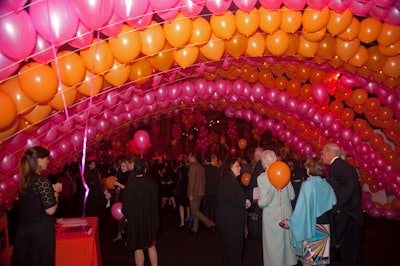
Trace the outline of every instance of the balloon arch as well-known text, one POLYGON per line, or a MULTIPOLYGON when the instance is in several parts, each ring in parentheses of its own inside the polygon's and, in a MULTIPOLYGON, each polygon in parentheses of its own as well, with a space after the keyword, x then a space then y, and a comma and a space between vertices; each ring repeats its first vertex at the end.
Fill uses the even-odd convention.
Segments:
POLYGON ((213 110, 224 113, 227 118, 242 119, 261 131, 267 131, 304 157, 317 156, 324 144, 333 141, 342 147, 360 173, 360 180, 363 185, 363 207, 372 217, 400 218, 400 98, 400 1, 391 0, 146 0, 2 0, 0 8, 0 212, 11 209, 17 193, 18 173, 18 159, 27 148, 37 144, 50 148, 53 164, 59 165, 87 154, 86 147, 95 147, 104 138, 113 138, 123 135, 128 127, 146 124, 164 114, 171 116, 180 114, 184 111, 213 110), (381 192, 387 196, 387 203, 380 203, 374 200, 373 195, 381 192))

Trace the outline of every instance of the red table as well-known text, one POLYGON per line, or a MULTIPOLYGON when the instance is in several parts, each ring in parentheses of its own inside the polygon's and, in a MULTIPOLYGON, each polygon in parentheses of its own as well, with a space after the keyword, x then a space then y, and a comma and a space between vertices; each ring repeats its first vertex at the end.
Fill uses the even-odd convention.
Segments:
POLYGON ((101 266, 102 262, 98 228, 98 217, 86 217, 84 218, 64 218, 59 220, 56 226, 56 266, 67 266, 76 265, 85 266, 83 265, 94 266, 96 265, 101 266), (82 232, 79 232, 71 234, 63 234, 64 230, 69 227, 76 226, 80 226, 83 225, 87 225, 91 226, 91 233, 87 235, 82 232))

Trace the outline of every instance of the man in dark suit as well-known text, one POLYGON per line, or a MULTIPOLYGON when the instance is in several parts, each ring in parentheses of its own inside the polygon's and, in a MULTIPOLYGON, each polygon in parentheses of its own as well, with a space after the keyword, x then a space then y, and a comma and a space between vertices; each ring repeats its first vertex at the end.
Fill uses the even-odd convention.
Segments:
POLYGON ((337 262, 332 262, 331 265, 343 265, 356 266, 361 265, 361 256, 360 252, 361 246, 362 227, 364 224, 361 201, 361 188, 356 170, 346 161, 340 158, 342 151, 338 145, 331 143, 325 145, 322 151, 322 158, 325 164, 329 165, 328 177, 328 181, 334 190, 337 199, 337 203, 334 207, 332 213, 331 225, 332 233, 332 246, 340 246, 342 260, 337 262))

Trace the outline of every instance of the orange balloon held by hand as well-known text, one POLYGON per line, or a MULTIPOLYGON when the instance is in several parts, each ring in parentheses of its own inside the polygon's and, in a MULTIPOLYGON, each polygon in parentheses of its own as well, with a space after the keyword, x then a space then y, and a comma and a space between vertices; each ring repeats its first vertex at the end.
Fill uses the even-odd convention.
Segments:
POLYGON ((268 169, 267 172, 268 174, 268 178, 272 185, 279 190, 280 190, 287 185, 290 179, 290 170, 289 166, 285 163, 281 161, 277 161, 273 163, 272 163, 268 169))
POLYGON ((251 175, 248 173, 243 173, 241 176, 241 182, 244 186, 248 186, 250 181, 251 175))

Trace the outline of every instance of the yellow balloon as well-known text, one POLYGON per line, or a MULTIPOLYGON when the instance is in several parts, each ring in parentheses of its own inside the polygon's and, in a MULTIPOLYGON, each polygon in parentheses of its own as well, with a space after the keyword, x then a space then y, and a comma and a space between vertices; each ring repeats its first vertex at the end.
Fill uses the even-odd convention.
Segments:
POLYGON ((58 90, 58 92, 54 97, 49 103, 50 106, 56 110, 63 111, 74 103, 77 97, 77 92, 75 88, 62 85, 58 90))
POLYGON ((221 15, 219 15, 213 14, 210 19, 210 23, 212 31, 216 36, 222 39, 228 39, 232 37, 236 30, 236 22, 235 17, 231 11, 227 11, 227 12, 221 15))
POLYGON ((85 77, 82 83, 76 87, 77 91, 81 93, 82 95, 87 96, 95 96, 101 91, 103 84, 103 77, 98 75, 94 75, 91 71, 87 70, 85 76, 85 77))
POLYGON ((185 47, 174 51, 174 55, 175 61, 178 65, 184 68, 191 65, 195 63, 198 58, 199 52, 199 48, 196 46, 189 45, 185 47))
POLYGON ((288 35, 285 31, 280 29, 273 33, 272 34, 268 34, 266 38, 266 46, 269 51, 274 55, 282 55, 287 49, 289 45, 289 39, 288 35))
POLYGON ((201 54, 208 59, 214 61, 221 59, 224 53, 224 49, 225 45, 223 40, 219 38, 214 34, 213 33, 210 39, 207 43, 207 44, 199 48, 201 54))
POLYGON ((53 109, 52 108, 50 105, 36 105, 33 109, 33 110, 21 117, 24 119, 28 121, 29 123, 34 124, 35 124, 41 121, 49 116, 53 109))
POLYGON ((282 17, 282 21, 280 27, 282 30, 288 33, 293 33, 297 31, 300 27, 302 22, 302 15, 301 11, 297 11, 293 10, 290 9, 285 6, 284 5, 281 9, 282 17))
POLYGON ((142 43, 142 47, 141 52, 146 55, 150 55, 151 56, 161 51, 164 46, 165 42, 165 34, 163 29, 160 24, 154 21, 152 21, 150 25, 145 29, 139 32, 141 37, 142 43))
POLYGON ((157 69, 157 70, 165 72, 170 69, 174 62, 174 50, 168 42, 166 42, 165 45, 161 51, 155 55, 151 57, 150 58, 150 62, 153 68, 157 69))
POLYGON ((137 84, 142 84, 146 82, 151 78, 153 71, 153 69, 151 65, 149 60, 146 58, 142 59, 135 62, 131 65, 131 69, 129 77, 129 79, 137 84))
POLYGON ((383 23, 377 39, 379 45, 386 47, 392 45, 397 42, 400 41, 400 26, 398 25, 394 25, 386 23, 383 23))
POLYGON ((164 22, 164 31, 166 40, 170 43, 173 47, 180 48, 186 45, 190 40, 192 35, 193 29, 193 23, 191 19, 186 17, 182 14, 178 12, 178 15, 171 21, 164 22))
POLYGON ((342 39, 338 38, 336 39, 337 47, 336 54, 345 62, 346 62, 352 58, 357 52, 359 48, 360 44, 360 41, 357 39, 352 40, 354 41, 343 41, 342 39))
POLYGON ((266 46, 266 38, 260 33, 258 32, 248 38, 248 43, 246 51, 246 55, 254 57, 262 56, 264 53, 266 46))
POLYGON ((272 33, 279 29, 281 25, 282 21, 282 14, 280 10, 281 9, 275 10, 269 10, 261 6, 259 9, 260 22, 260 26, 259 24, 260 29, 266 33, 272 33))
POLYGON ((381 21, 377 19, 370 17, 363 19, 360 24, 360 30, 358 36, 359 40, 364 43, 370 43, 375 41, 378 37, 381 31, 382 25, 381 21))
POLYGON ((208 21, 202 17, 198 17, 193 20, 193 31, 190 39, 190 43, 197 46, 203 45, 207 43, 211 37, 212 32, 211 27, 208 21))
POLYGON ((104 78, 110 85, 118 87, 122 85, 128 80, 130 71, 130 65, 128 64, 123 64, 116 60, 114 60, 114 63, 112 68, 104 75, 104 78))
POLYGON ((252 35, 258 30, 260 22, 260 16, 258 10, 254 8, 248 13, 243 11, 239 9, 237 11, 235 14, 237 29, 237 31, 244 35, 248 37, 248 36, 252 35))
POLYGON ((64 50, 57 53, 57 65, 55 61, 52 61, 51 65, 55 72, 60 74, 61 82, 67 86, 74 86, 81 82, 85 75, 85 66, 81 57, 77 54, 68 50, 64 50))
POLYGON ((247 37, 242 34, 238 32, 236 32, 229 40, 225 41, 225 52, 233 57, 237 58, 244 54, 247 48, 248 41, 247 37))
POLYGON ((360 23, 358 19, 353 17, 351 22, 350 24, 344 32, 338 35, 338 39, 339 38, 344 41, 351 41, 358 37, 358 36, 360 29, 360 23))
POLYGON ((0 114, 1 112, 0 121, 0 130, 4 129, 8 127, 13 123, 17 116, 17 108, 14 102, 10 96, 4 92, 0 91, 0 114))
POLYGON ((315 10, 310 7, 308 7, 304 10, 302 18, 302 28, 305 32, 312 33, 319 31, 326 28, 327 24, 328 24, 330 15, 329 9, 326 5, 322 10, 315 10))
POLYGON ((58 84, 57 76, 53 69, 47 65, 42 64, 35 62, 30 62, 22 67, 19 71, 18 80, 20 86, 25 95, 31 100, 35 102, 42 103, 46 103, 54 97, 57 92, 58 84))
POLYGON ((0 93, 1 91, 9 95, 13 101, 16 105, 18 114, 23 114, 29 112, 34 108, 35 104, 35 102, 29 99, 23 92, 18 82, 18 78, 17 77, 13 77, 5 82, 0 84, 0 93))
POLYGON ((353 15, 350 9, 348 7, 346 10, 341 13, 336 12, 334 11, 330 11, 330 15, 329 20, 327 26, 327 30, 334 36, 336 36, 346 31, 346 30, 350 25, 352 23, 353 15))
POLYGON ((102 74, 109 70, 113 65, 114 57, 109 46, 107 41, 99 39, 95 39, 90 46, 81 50, 80 54, 85 65, 88 70, 92 71, 96 74, 102 74))
POLYGON ((132 61, 137 58, 141 51, 142 46, 141 39, 139 32, 134 27, 124 24, 119 34, 115 37, 111 37, 108 42, 113 55, 119 62, 124 63, 128 63, 132 61))

